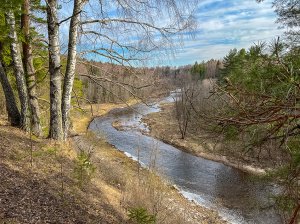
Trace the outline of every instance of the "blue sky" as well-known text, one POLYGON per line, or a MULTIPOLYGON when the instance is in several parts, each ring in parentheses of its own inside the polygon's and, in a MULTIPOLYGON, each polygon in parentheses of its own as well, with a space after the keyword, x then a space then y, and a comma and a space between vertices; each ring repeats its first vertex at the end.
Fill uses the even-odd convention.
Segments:
MULTIPOLYGON (((284 30, 277 28, 280 26, 276 22, 276 15, 272 6, 272 0, 266 0, 262 3, 258 3, 254 0, 198 0, 199 4, 195 11, 195 17, 197 21, 197 27, 191 36, 188 31, 183 37, 183 42, 175 43, 176 47, 175 54, 168 54, 162 51, 158 52, 161 56, 151 58, 146 65, 150 66, 163 65, 179 66, 212 59, 222 59, 232 48, 248 48, 259 41, 269 41, 283 34, 284 30)), ((113 38, 123 43, 135 41, 130 31, 119 32, 111 33, 113 38)), ((101 46, 108 47, 100 40, 82 39, 82 43, 77 47, 80 49, 92 48, 101 46)), ((89 15, 86 19, 97 18, 99 11, 99 6, 96 5, 98 0, 91 0, 87 6, 87 11, 89 15)), ((62 49, 66 49, 66 43, 64 42, 68 37, 68 23, 64 23, 61 27, 61 37, 62 49)), ((72 0, 68 3, 64 4, 63 10, 61 10, 61 18, 66 18, 72 13, 72 0)), ((109 16, 115 17, 116 15, 114 8, 110 1, 105 1, 109 16)), ((87 58, 96 60, 109 61, 105 58, 89 54, 87 58)), ((164 24, 164 16, 155 22, 164 24)), ((105 32, 105 28, 98 28, 101 32, 105 32)))
POLYGON ((259 41, 268 41, 283 34, 284 30, 278 29, 279 25, 276 22, 276 15, 272 6, 272 1, 268 0, 258 4, 255 0, 228 0, 224 1, 220 0, 202 0, 196 12, 198 27, 193 38, 186 37, 183 46, 177 52, 174 57, 170 58, 164 62, 165 64, 176 65, 181 65, 194 63, 196 61, 208 60, 212 58, 217 59, 221 59, 227 54, 230 49, 237 48, 246 48, 259 41))

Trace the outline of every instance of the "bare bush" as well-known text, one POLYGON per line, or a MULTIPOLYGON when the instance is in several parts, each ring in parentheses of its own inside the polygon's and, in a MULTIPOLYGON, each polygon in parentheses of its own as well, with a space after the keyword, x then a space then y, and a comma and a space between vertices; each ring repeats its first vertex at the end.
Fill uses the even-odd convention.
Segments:
POLYGON ((184 87, 183 86, 175 97, 175 115, 178 125, 179 130, 181 134, 181 138, 184 139, 187 133, 188 126, 191 120, 191 109, 192 111, 191 105, 189 101, 189 99, 193 98, 194 94, 194 89, 190 88, 187 86, 184 87))
POLYGON ((213 97, 209 98, 210 91, 213 87, 214 81, 206 79, 204 80, 190 80, 183 82, 178 92, 174 98, 175 104, 175 115, 181 135, 181 138, 184 139, 188 132, 194 134, 198 131, 198 127, 204 118, 203 114, 207 114, 214 113, 214 109, 215 104, 213 102, 213 97))

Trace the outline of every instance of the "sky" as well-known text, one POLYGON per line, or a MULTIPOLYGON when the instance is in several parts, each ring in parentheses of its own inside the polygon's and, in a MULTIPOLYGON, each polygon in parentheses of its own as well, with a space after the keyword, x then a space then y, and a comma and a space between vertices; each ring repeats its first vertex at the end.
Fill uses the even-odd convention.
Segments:
POLYGON ((276 23, 276 15, 272 6, 272 1, 267 0, 262 3, 258 3, 254 0, 228 0, 224 1, 220 0, 202 0, 196 12, 196 16, 198 24, 198 28, 196 29, 194 38, 189 37, 185 37, 183 46, 177 52, 174 56, 164 63, 176 66, 194 63, 196 61, 200 61, 214 59, 221 59, 227 54, 229 50, 235 48, 239 49, 244 48, 248 48, 259 41, 269 41, 283 34, 284 30, 278 28, 281 25, 276 23))
MULTIPOLYGON (((248 48, 252 45, 260 41, 264 41, 268 42, 284 33, 284 29, 279 29, 280 24, 275 23, 277 17, 272 6, 272 0, 265 0, 261 3, 257 3, 256 0, 199 0, 199 4, 194 13, 197 23, 197 27, 193 32, 192 36, 188 31, 183 37, 183 41, 176 45, 176 49, 175 54, 163 54, 163 52, 157 52, 163 57, 152 57, 147 66, 161 66, 165 65, 176 66, 191 64, 212 59, 221 59, 228 54, 229 50, 235 48, 239 49, 244 48, 248 48)), ((69 25, 68 22, 61 25, 61 35, 62 51, 66 52, 67 48, 65 41, 68 37, 68 29, 69 25)), ((61 11, 61 19, 69 17, 72 11, 72 0, 64 4, 64 8, 61 11)), ((97 17, 98 9, 95 3, 99 0, 91 0, 87 6, 92 6, 85 11, 97 17)), ((101 43, 96 41, 93 45, 90 39, 82 40, 81 46, 77 47, 84 49, 93 47, 97 45, 101 47, 101 43)), ((109 59, 89 54, 84 57, 98 61, 109 61, 109 59)), ((127 36, 119 32, 112 34, 113 38, 117 38, 118 41, 129 41, 123 36, 127 36)), ((108 4, 108 16, 115 17, 115 11, 113 7, 108 4)), ((164 23, 164 19, 159 19, 158 23, 164 23)), ((87 19, 94 18, 93 16, 87 19)))

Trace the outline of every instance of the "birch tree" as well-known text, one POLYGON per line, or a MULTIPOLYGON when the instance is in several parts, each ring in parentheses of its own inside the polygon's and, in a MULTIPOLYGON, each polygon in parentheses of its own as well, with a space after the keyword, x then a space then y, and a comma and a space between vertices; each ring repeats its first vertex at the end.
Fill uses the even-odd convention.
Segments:
MULTIPOLYGON (((71 96, 75 72, 79 29, 80 31, 81 41, 80 52, 79 56, 82 57, 94 55, 98 60, 102 60, 128 67, 133 67, 134 62, 138 61, 142 61, 146 59, 145 54, 155 50, 169 48, 171 41, 177 34, 190 28, 193 20, 189 13, 192 11, 188 6, 192 5, 197 1, 186 1, 178 2, 174 0, 158 1, 97 1, 91 0, 89 5, 86 0, 75 0, 72 14, 58 22, 58 0, 47 0, 47 15, 49 46, 50 99, 50 138, 59 139, 66 138, 68 133, 69 125, 69 113, 71 106, 71 96), (61 65, 60 60, 59 25, 60 25, 70 20, 68 44, 68 50, 66 70, 64 77, 63 94, 61 94, 61 78, 60 71, 61 65), (90 7, 83 12, 83 7, 86 5, 90 7)), ((122 86, 126 89, 126 84, 122 86)))
POLYGON ((0 5, 0 31, 1 29, 0 38, 0 81, 3 91, 5 98, 5 105, 8 117, 8 119, 11 125, 14 126, 20 127, 21 125, 21 117, 17 104, 13 89, 10 82, 9 83, 8 72, 8 67, 5 61, 5 53, 4 53, 10 45, 10 41, 8 35, 8 31, 9 31, 5 17, 5 12, 7 12, 7 8, 11 8, 11 3, 9 4, 8 5, 6 1, 5 3, 0 5))
POLYGON ((64 138, 66 138, 68 134, 69 126, 69 113, 71 106, 71 96, 74 80, 75 75, 76 59, 76 53, 77 53, 76 49, 78 32, 78 28, 80 24, 80 14, 84 5, 87 1, 85 0, 74 0, 74 7, 71 20, 70 23, 69 33, 68 52, 66 70, 64 78, 63 94, 62 107, 62 116, 63 126, 64 138))
POLYGON ((48 0, 47 5, 47 18, 48 30, 49 48, 48 46, 49 54, 49 63, 50 85, 50 122, 49 137, 53 139, 59 140, 63 139, 62 114, 61 109, 62 94, 61 85, 61 74, 60 49, 59 34, 58 11, 58 7, 57 0, 48 0))
POLYGON ((28 95, 27 88, 23 66, 20 46, 16 30, 16 25, 14 12, 11 10, 7 10, 9 11, 5 14, 6 18, 7 24, 9 28, 10 48, 15 77, 16 77, 16 81, 21 107, 21 128, 26 131, 30 131, 30 118, 29 99, 28 95))

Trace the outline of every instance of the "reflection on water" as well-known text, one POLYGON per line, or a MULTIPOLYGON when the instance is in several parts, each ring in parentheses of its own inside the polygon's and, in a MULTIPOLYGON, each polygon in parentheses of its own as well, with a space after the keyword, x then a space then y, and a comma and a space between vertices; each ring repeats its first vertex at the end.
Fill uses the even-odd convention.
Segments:
MULTIPOLYGON (((273 208, 273 203, 270 196, 278 190, 274 185, 265 181, 255 179, 250 175, 225 165, 191 155, 153 138, 141 134, 139 130, 147 130, 147 127, 141 123, 142 116, 146 114, 159 111, 158 103, 150 107, 140 104, 130 108, 117 109, 112 111, 105 117, 94 119, 89 128, 96 133, 100 133, 106 137, 109 143, 113 144, 119 149, 134 157, 138 157, 143 164, 147 165, 151 162, 151 158, 156 157, 156 164, 161 174, 172 182, 178 187, 184 195, 192 199, 202 205, 218 210, 221 216, 233 223, 257 223, 272 224, 281 223, 280 219, 273 208), (134 127, 133 129, 128 129, 121 131, 116 130, 111 124, 116 120, 134 127)), ((164 102, 168 101, 172 101, 172 96, 164 99, 164 102)))

